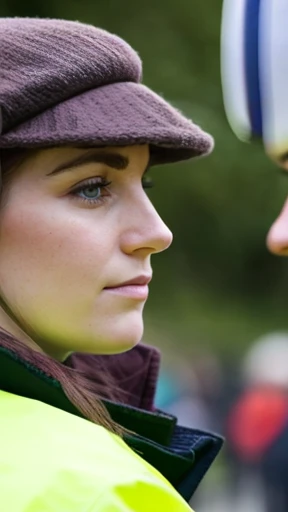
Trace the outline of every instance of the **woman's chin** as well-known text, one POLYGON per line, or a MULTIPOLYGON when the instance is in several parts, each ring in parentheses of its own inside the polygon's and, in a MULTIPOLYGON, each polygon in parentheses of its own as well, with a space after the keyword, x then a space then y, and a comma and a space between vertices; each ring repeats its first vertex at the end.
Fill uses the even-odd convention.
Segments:
POLYGON ((116 354, 130 350, 141 341, 143 334, 143 319, 138 316, 133 319, 127 320, 125 322, 112 320, 105 325, 101 331, 98 326, 97 332, 93 333, 90 339, 86 344, 85 342, 76 350, 80 352, 87 352, 93 354, 116 354))
POLYGON ((142 315, 138 312, 133 314, 121 315, 110 318, 106 317, 93 322, 85 320, 82 325, 78 322, 76 326, 70 322, 69 329, 65 329, 63 325, 56 330, 55 328, 48 333, 46 328, 44 336, 44 330, 38 329, 39 339, 42 339, 41 348, 47 353, 58 359, 62 360, 64 355, 74 352, 78 352, 103 355, 105 354, 110 355, 127 351, 131 349, 140 342, 143 334, 143 320, 142 315), (57 334, 61 331, 61 335, 57 334))
POLYGON ((82 346, 76 351, 83 352, 101 355, 110 355, 125 352, 130 350, 138 344, 141 340, 142 334, 137 336, 130 333, 126 336, 120 337, 119 333, 117 333, 117 337, 106 338, 106 339, 99 342, 99 339, 91 343, 86 345, 85 348, 82 346))

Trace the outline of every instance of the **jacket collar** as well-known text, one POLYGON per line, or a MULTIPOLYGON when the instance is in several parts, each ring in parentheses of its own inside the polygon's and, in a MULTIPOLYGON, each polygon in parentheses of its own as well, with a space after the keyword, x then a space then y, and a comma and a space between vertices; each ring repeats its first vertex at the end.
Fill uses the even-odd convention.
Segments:
POLYGON ((129 351, 120 354, 110 355, 96 355, 77 353, 72 354, 65 362, 66 365, 78 370, 86 376, 95 387, 95 393, 100 384, 106 384, 101 378, 102 372, 97 369, 104 369, 105 379, 108 377, 112 387, 116 389, 115 398, 121 403, 149 411, 154 410, 154 401, 160 365, 160 352, 154 347, 139 343, 129 351))
MULTIPOLYGON (((127 436, 126 443, 163 474, 188 502, 199 483, 221 448, 223 441, 220 436, 178 426, 176 418, 157 411, 151 412, 126 404, 116 403, 109 400, 103 400, 106 406, 115 421, 138 434, 137 436, 127 436)), ((14 352, 0 346, 0 389, 25 397, 38 400, 78 416, 83 416, 68 399, 63 391, 59 382, 37 368, 23 360, 14 352)))

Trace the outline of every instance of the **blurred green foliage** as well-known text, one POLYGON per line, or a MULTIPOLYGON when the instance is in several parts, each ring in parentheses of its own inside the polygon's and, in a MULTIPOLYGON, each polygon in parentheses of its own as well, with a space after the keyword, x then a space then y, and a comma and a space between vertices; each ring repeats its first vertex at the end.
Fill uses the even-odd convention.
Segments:
POLYGON ((246 145, 236 140, 227 123, 222 103, 219 55, 221 8, 222 0, 178 0, 172 3, 165 0, 100 0, 96 2, 69 0, 42 2, 34 0, 1 0, 0 16, 26 16, 59 17, 91 23, 116 33, 124 38, 138 51, 144 62, 144 82, 161 94, 215 137, 215 152, 208 158, 152 171, 156 186, 151 193, 151 198, 162 216, 174 233, 174 242, 169 251, 154 258, 155 276, 146 310, 147 327, 146 336, 147 340, 180 345, 183 351, 190 351, 197 341, 234 356, 239 353, 258 335, 270 329, 284 329, 288 327, 285 299, 288 282, 288 265, 284 260, 271 256, 265 248, 265 238, 269 227, 281 206, 286 195, 288 185, 264 155, 260 145, 246 145))

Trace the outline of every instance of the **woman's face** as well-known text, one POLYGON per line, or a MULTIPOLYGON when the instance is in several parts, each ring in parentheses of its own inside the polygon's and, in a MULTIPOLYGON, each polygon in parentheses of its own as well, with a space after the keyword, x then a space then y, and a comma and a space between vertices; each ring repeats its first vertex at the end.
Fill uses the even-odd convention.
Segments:
POLYGON ((279 215, 271 227, 268 234, 267 239, 267 246, 270 251, 275 254, 281 256, 288 256, 288 199, 287 199, 279 215))
MULTIPOLYGON (((151 255, 164 250, 171 244, 172 235, 155 210, 143 189, 142 179, 149 160, 149 149, 147 145, 123 147, 108 147, 99 149, 60 148, 41 150, 22 163, 15 173, 9 186, 0 219, 0 293, 27 333, 39 343, 43 350, 58 359, 63 360, 70 352, 79 351, 101 354, 118 353, 132 348, 142 337, 143 327, 142 313, 148 293, 148 282, 152 275, 151 255), (135 279, 135 283, 129 286, 122 283, 135 279)), ((25 341, 25 335, 20 335, 16 324, 1 309, 0 314, 0 325, 25 341)))

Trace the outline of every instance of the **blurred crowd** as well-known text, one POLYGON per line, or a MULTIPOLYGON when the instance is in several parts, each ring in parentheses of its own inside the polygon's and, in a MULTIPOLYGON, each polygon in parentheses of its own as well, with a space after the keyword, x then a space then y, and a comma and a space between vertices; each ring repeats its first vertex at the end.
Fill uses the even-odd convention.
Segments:
POLYGON ((197 493, 192 505, 200 511, 206 512, 206 501, 211 512, 232 510, 239 512, 288 512, 288 489, 287 485, 288 463, 287 451, 288 447, 288 333, 276 332, 267 334, 255 341, 244 356, 242 362, 229 363, 226 367, 212 352, 206 351, 191 360, 179 359, 176 364, 166 365, 161 374, 156 398, 158 407, 179 418, 179 424, 222 433, 226 440, 220 464, 221 469, 216 488, 211 487, 211 481, 197 493))

